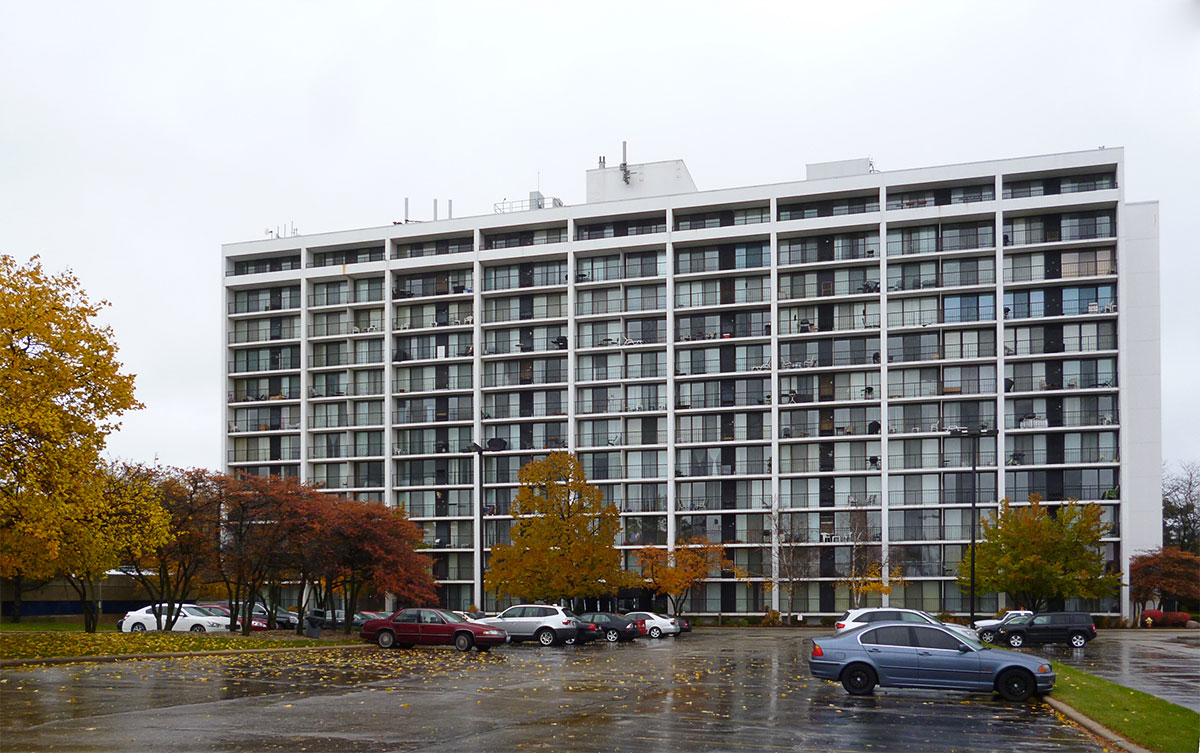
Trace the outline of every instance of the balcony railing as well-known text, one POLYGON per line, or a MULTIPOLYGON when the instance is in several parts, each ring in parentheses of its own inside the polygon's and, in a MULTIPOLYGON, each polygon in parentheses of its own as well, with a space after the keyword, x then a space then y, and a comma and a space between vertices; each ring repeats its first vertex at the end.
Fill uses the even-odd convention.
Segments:
POLYGON ((461 408, 441 410, 433 408, 413 408, 400 408, 393 411, 393 423, 399 424, 412 423, 424 423, 438 421, 468 421, 474 419, 474 412, 472 408, 461 408))
POLYGON ((536 305, 526 310, 508 308, 484 309, 483 323, 495 323, 544 319, 567 318, 568 310, 564 299, 563 304, 554 306, 536 305))
POLYGON ((299 326, 292 325, 278 328, 264 327, 249 330, 234 331, 228 333, 228 342, 232 344, 238 344, 256 342, 265 342, 299 338, 301 336, 299 326))
POLYGON ((432 441, 413 441, 393 443, 393 455, 439 454, 472 452, 468 446, 457 446, 458 442, 453 444, 449 441, 430 440, 432 441))
POLYGON ((420 281, 401 281, 392 288, 392 296, 394 300, 404 300, 414 298, 467 294, 473 292, 471 280, 453 280, 428 283, 420 281))
POLYGON ((772 404, 772 396, 770 392, 744 391, 735 391, 731 393, 717 394, 696 394, 680 395, 676 401, 676 408, 684 410, 689 409, 714 408, 738 406, 766 406, 772 404))
POLYGON ((244 418, 227 422, 227 431, 231 433, 248 432, 298 430, 301 426, 298 418, 293 420, 285 419, 259 420, 244 418))
POLYGON ((1022 450, 1011 450, 1006 453, 1005 464, 1009 466, 1057 464, 1114 463, 1119 462, 1116 449, 1084 448, 1066 448, 1061 452, 1050 452, 1044 449, 1022 450))
POLYGON ((812 319, 798 316, 790 320, 782 320, 780 328, 780 335, 786 335, 814 333, 820 331, 849 331, 878 328, 880 324, 880 317, 879 313, 854 314, 834 316, 829 327, 821 328, 815 312, 812 312, 812 319))
POLYGON ((227 450, 228 462, 257 462, 294 461, 300 459, 300 450, 297 446, 280 448, 275 450, 256 448, 236 448, 227 450))
MULTIPOLYGON (((832 261, 843 261, 879 257, 880 240, 847 239, 839 241, 835 236, 832 261)), ((812 242, 781 241, 780 257, 782 265, 789 265, 821 262, 820 254, 818 243, 812 242)))
POLYGON ((298 400, 301 396, 299 390, 294 390, 286 389, 275 393, 271 393, 265 390, 237 390, 227 393, 227 402, 232 403, 241 402, 245 402, 285 400, 298 400))
POLYGON ((990 270, 966 273, 937 273, 925 275, 904 275, 900 277, 888 279, 888 290, 894 292, 950 287, 962 287, 980 285, 990 285, 995 283, 995 274, 990 270))
MULTIPOLYGON (((969 451, 957 452, 925 453, 897 453, 892 455, 889 460, 889 468, 896 470, 931 468, 970 468, 977 455, 969 451)), ((996 465, 996 452, 981 447, 977 457, 977 467, 990 467, 996 465)))
POLYGON ((763 426, 756 430, 752 430, 745 426, 735 426, 728 429, 713 428, 679 429, 676 434, 676 442, 686 443, 771 440, 771 427, 763 426))
POLYGON ((473 474, 467 470, 463 472, 438 472, 418 474, 398 474, 394 480, 395 486, 464 486, 473 484, 473 474))
POLYGON ((849 421, 840 423, 835 426, 831 425, 822 428, 819 422, 815 421, 807 423, 794 422, 781 428, 780 439, 818 437, 829 437, 879 435, 881 426, 878 420, 864 421, 849 421))
POLYGON ((866 386, 864 387, 835 387, 831 389, 821 388, 817 390, 791 389, 784 390, 780 395, 780 404, 804 404, 816 402, 849 401, 878 401, 878 389, 874 386, 866 386))
POLYGON ((505 404, 497 404, 489 405, 485 403, 481 418, 486 419, 501 419, 563 416, 567 415, 567 407, 563 405, 555 405, 535 404, 528 407, 516 406, 505 404))
MULTIPOLYGON (((844 493, 834 495, 829 499, 835 508, 855 507, 879 507, 879 493, 844 493)), ((781 509, 802 509, 822 507, 827 507, 820 495, 802 495, 794 494, 789 497, 781 497, 781 509)))
POLYGON ((625 378, 633 379, 646 378, 665 378, 666 374, 665 362, 657 362, 650 364, 632 364, 622 367, 578 367, 577 372, 577 381, 604 381, 619 380, 625 378))
POLYGON ((1064 228, 1060 229, 1046 228, 1006 229, 1003 234, 1004 246, 1024 245, 1070 241, 1089 240, 1115 237, 1115 230, 1111 222, 1075 228, 1064 228))
POLYGON ((950 348, 943 346, 917 347, 903 347, 890 351, 888 357, 889 363, 904 363, 940 360, 975 359, 982 358, 992 359, 996 356, 994 344, 988 343, 983 346, 969 343, 950 348))
POLYGON ((253 313, 296 310, 300 308, 299 300, 256 300, 228 301, 228 314, 236 314, 253 313))
POLYGON ((567 335, 560 335, 552 337, 536 337, 526 341, 510 340, 496 340, 485 342, 483 355, 499 355, 517 353, 533 353, 567 349, 569 342, 567 335))
POLYGON ((548 372, 542 375, 525 375, 518 373, 489 373, 485 372, 483 382, 485 388, 501 387, 532 386, 544 387, 568 382, 564 369, 553 372, 548 372))
POLYGON ((1013 429, 1027 429, 1046 428, 1050 426, 1063 427, 1096 426, 1114 425, 1119 421, 1116 408, 1104 410, 1092 410, 1062 411, 1061 416, 1050 421, 1045 414, 1026 414, 1020 417, 1013 414, 1006 415, 1006 428, 1013 429))
POLYGON ((686 359, 677 361, 675 372, 676 376, 694 376, 756 372, 766 372, 770 370, 770 357, 764 359, 760 358, 746 359, 735 359, 732 365, 732 369, 728 371, 722 370, 720 359, 708 359, 698 364, 692 359, 686 359))
POLYGON ((452 317, 448 316, 410 317, 397 317, 393 324, 393 330, 402 331, 431 328, 465 326, 471 325, 475 322, 473 315, 467 315, 452 317))
POLYGON ((938 238, 913 238, 891 239, 887 241, 887 255, 906 255, 953 251, 976 250, 988 249, 994 247, 994 238, 992 232, 981 232, 976 235, 972 235, 956 238, 943 238, 939 244, 938 238))
POLYGON ((996 392, 996 379, 979 379, 973 380, 966 379, 953 382, 931 382, 892 384, 888 386, 888 398, 904 398, 969 394, 987 394, 996 392))
POLYGON ((452 501, 444 502, 428 501, 430 502, 408 502, 406 511, 411 518, 434 517, 468 517, 473 515, 473 506, 471 502, 456 502, 452 501))
POLYGON ((771 474, 771 459, 762 460, 745 460, 728 463, 707 460, 703 461, 689 461, 681 460, 677 462, 675 470, 676 477, 698 477, 744 475, 762 475, 771 474))
POLYGON ((271 358, 245 362, 232 361, 228 362, 228 372, 238 374, 243 373, 266 371, 297 370, 301 368, 299 358, 269 357, 271 358))
POLYGON ((770 509, 772 502, 772 495, 737 495, 729 500, 719 496, 686 496, 676 499, 676 510, 685 511, 729 510, 742 509, 770 509))
POLYGON ((830 472, 841 471, 875 471, 882 470, 881 456, 822 457, 786 457, 781 461, 780 468, 781 473, 789 474, 794 473, 830 472))
POLYGON ((784 285, 780 287, 779 300, 792 300, 833 296, 868 294, 874 294, 879 292, 879 279, 872 280, 868 279, 864 281, 846 281, 848 280, 822 282, 818 284, 802 284, 784 285))
POLYGON ((888 327, 908 327, 925 326, 933 324, 991 321, 995 319, 995 306, 964 306, 957 308, 894 312, 888 312, 888 327))
POLYGON ((445 346, 441 345, 410 345, 406 347, 398 347, 393 349, 393 362, 403 362, 411 360, 423 360, 453 358, 463 358, 470 357, 474 354, 472 345, 445 346))
POLYGON ((470 390, 474 386, 470 375, 461 377, 453 376, 445 378, 431 377, 425 378, 411 377, 407 379, 393 379, 393 394, 401 394, 411 392, 436 391, 443 390, 470 390))
MULTIPOLYGON (((732 295, 722 295, 721 291, 709 291, 696 292, 675 296, 675 308, 709 307, 736 304, 762 302, 770 302, 770 287, 765 284, 761 287, 749 288, 735 291, 732 295)), ((660 307, 665 307, 665 299, 660 307)))
POLYGON ((1045 487, 1036 487, 1018 486, 1010 487, 1006 490, 1010 500, 1016 502, 1024 502, 1034 493, 1038 494, 1044 501, 1064 501, 1072 499, 1084 501, 1120 501, 1119 487, 1114 487, 1091 485, 1084 486, 1066 486, 1060 496, 1050 495, 1045 487))
POLYGON ((667 405, 665 401, 645 400, 629 402, 618 399, 600 400, 584 400, 577 401, 577 411, 581 414, 624 413, 635 412, 659 412, 667 410, 667 405))

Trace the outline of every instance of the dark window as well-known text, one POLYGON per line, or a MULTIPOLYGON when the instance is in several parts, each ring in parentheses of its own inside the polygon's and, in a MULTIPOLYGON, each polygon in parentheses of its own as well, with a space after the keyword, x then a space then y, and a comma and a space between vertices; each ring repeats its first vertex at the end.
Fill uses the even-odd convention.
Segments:
POLYGON ((892 627, 882 627, 869 631, 863 635, 861 642, 867 644, 897 646, 912 646, 909 634, 909 628, 905 626, 894 626, 892 627))
POLYGON ((420 621, 418 610, 409 610, 398 615, 395 621, 401 623, 416 623, 420 621))
POLYGON ((1040 615, 1032 619, 1030 624, 1037 626, 1050 624, 1050 619, 1051 619, 1049 615, 1040 615))
POLYGON ((926 628, 916 627, 917 645, 923 648, 954 650, 958 650, 963 644, 952 636, 940 630, 932 628, 926 628))
POLYGON ((536 616, 541 617, 554 617, 557 613, 555 609, 550 607, 540 607, 536 609, 536 616))

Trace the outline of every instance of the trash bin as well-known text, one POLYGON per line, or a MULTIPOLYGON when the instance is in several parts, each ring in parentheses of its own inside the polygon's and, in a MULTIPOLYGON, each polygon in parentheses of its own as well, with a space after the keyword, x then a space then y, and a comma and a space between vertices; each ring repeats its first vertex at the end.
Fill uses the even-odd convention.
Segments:
POLYGON ((305 619, 305 638, 321 638, 321 629, 323 617, 309 614, 305 619))

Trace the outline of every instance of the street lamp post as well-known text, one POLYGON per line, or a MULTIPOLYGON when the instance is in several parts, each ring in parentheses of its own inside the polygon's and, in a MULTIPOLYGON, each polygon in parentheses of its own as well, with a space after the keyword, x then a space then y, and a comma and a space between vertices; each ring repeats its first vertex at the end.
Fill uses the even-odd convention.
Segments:
POLYGON ((474 579, 474 597, 477 605, 482 608, 483 602, 482 584, 483 536, 483 511, 484 497, 483 482, 484 468, 483 455, 485 451, 499 452, 507 449, 507 441, 501 438, 493 437, 486 441, 486 447, 482 446, 475 442, 470 443, 465 450, 475 453, 477 459, 475 477, 475 498, 473 507, 474 579))
POLYGON ((986 436, 995 436, 998 431, 986 429, 981 426, 977 426, 973 428, 959 427, 949 430, 952 436, 968 436, 972 438, 971 504, 970 535, 970 584, 969 597, 970 625, 974 626, 976 613, 976 539, 977 511, 977 473, 979 442, 980 438, 986 436))

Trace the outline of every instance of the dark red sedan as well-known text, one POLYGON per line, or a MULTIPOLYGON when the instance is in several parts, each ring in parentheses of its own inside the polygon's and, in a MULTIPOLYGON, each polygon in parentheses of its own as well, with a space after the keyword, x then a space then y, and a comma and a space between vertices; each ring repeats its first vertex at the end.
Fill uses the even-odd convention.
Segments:
POLYGON ((369 642, 374 642, 383 648, 407 648, 417 645, 453 645, 460 651, 468 651, 473 647, 482 652, 486 652, 494 646, 508 642, 507 632, 494 626, 467 621, 447 610, 426 608, 406 608, 398 611, 386 618, 369 620, 365 622, 360 631, 360 637, 369 642))

